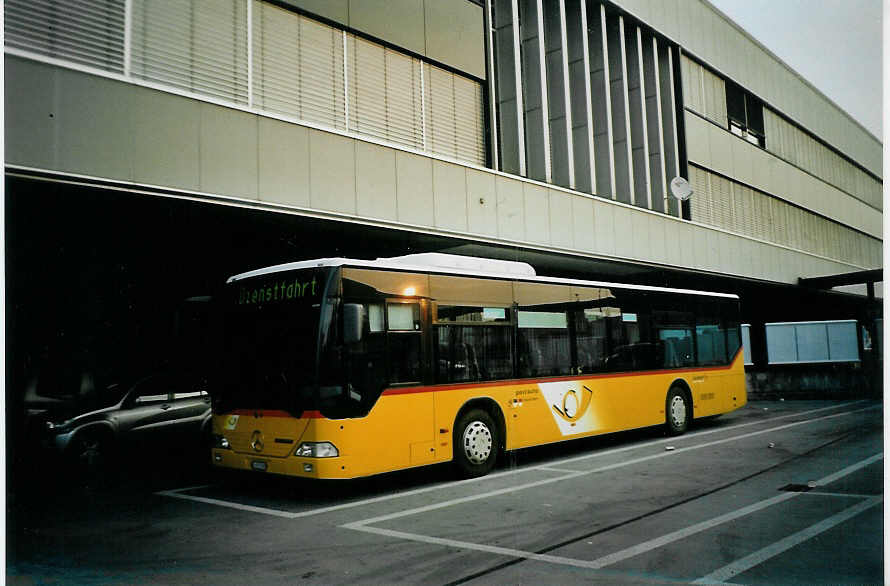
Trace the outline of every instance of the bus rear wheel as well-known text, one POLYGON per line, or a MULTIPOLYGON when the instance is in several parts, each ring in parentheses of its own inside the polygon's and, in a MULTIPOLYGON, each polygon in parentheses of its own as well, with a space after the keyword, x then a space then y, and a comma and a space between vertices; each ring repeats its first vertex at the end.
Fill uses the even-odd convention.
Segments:
POLYGON ((670 435, 682 435, 687 429, 691 418, 691 404, 684 390, 678 386, 674 386, 669 389, 666 401, 666 423, 667 429, 670 435))
POLYGON ((461 415, 455 424, 453 440, 454 450, 454 462, 461 476, 468 478, 486 475, 494 466, 497 458, 499 442, 498 431, 494 421, 489 413, 481 409, 472 409, 461 415))

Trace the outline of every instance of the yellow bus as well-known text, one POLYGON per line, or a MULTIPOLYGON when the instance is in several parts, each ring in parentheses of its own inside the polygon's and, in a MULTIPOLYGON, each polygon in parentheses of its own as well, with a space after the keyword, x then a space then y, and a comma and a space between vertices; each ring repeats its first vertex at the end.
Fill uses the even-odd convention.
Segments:
POLYGON ((736 295, 538 276, 527 263, 428 253, 370 261, 336 258, 297 262, 248 272, 229 278, 224 296, 223 363, 214 389, 212 462, 216 467, 311 478, 344 479, 451 461, 463 477, 483 476, 505 451, 648 426, 665 425, 669 433, 682 434, 693 419, 719 415, 747 404, 739 323, 739 301, 736 295))

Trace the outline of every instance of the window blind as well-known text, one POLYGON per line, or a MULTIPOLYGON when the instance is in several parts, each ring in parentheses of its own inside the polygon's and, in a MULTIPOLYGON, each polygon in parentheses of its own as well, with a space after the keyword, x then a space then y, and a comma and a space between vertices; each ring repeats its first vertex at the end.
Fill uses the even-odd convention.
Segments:
POLYGON ((832 185, 875 207, 882 208, 882 183, 865 172, 768 108, 764 108, 764 121, 767 140, 767 150, 832 185))
POLYGON ((243 0, 133 0, 132 59, 131 74, 135 77, 172 86, 196 93, 241 104, 247 104, 247 3, 243 0))
POLYGON ((482 165, 486 162, 482 85, 478 82, 281 7, 258 0, 131 0, 130 33, 125 32, 127 0, 32 0, 9 0, 6 4, 6 45, 75 63, 129 75, 135 78, 227 102, 392 142, 399 145, 482 165))
POLYGON ((253 105, 260 109, 345 130, 345 89, 342 32, 292 12, 261 2, 253 1, 253 105))
POLYGON ((350 130, 380 138, 420 150, 424 149, 420 61, 364 39, 348 36, 348 68, 351 73, 349 85, 350 130))
POLYGON ((724 127, 728 126, 726 94, 725 81, 688 57, 683 56, 681 63, 682 70, 683 97, 685 106, 724 127))
POLYGON ((107 0, 96 2, 85 0, 6 0, 4 14, 5 25, 4 30, 6 45, 51 57, 61 59, 111 72, 122 73, 124 68, 124 0, 107 0))
POLYGON ((796 249, 863 266, 880 266, 882 247, 881 241, 817 215, 698 167, 689 165, 689 178, 694 194, 690 200, 692 219, 697 222, 796 249))

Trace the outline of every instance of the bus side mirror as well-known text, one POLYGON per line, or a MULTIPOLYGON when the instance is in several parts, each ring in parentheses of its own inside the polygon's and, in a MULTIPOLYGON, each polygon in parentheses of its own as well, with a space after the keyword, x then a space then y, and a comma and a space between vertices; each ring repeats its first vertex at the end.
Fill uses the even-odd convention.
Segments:
POLYGON ((350 345, 360 342, 362 338, 362 334, 364 318, 364 307, 360 304, 344 303, 343 326, 343 340, 345 344, 350 345))

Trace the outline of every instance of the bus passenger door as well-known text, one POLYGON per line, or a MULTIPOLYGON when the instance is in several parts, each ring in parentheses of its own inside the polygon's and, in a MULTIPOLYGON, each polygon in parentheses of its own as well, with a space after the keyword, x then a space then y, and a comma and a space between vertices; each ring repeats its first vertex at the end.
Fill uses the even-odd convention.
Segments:
POLYGON ((434 428, 434 402, 433 393, 425 392, 424 385, 428 352, 425 333, 428 329, 429 302, 425 300, 390 299, 386 302, 387 358, 389 387, 392 391, 392 402, 397 412, 392 420, 395 434, 404 435, 395 445, 403 445, 407 441, 409 448, 407 455, 410 465, 418 465, 435 461, 434 428))

